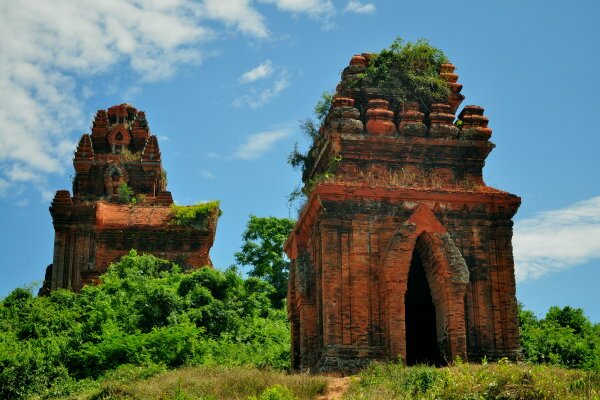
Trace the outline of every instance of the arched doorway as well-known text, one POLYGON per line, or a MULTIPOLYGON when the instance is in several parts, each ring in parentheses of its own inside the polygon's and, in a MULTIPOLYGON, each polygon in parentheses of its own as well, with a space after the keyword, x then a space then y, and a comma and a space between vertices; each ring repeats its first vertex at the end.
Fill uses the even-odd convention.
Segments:
POLYGON ((442 365, 443 361, 439 349, 437 341, 436 320, 436 312, 422 260, 416 248, 413 252, 408 278, 407 290, 405 296, 406 346, 406 365, 425 364, 429 364, 442 365))

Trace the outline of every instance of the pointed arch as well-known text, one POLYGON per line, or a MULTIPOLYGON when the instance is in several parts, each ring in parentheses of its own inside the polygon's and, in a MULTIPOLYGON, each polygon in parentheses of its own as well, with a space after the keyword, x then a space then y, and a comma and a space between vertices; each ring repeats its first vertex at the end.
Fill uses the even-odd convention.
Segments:
POLYGON ((441 358, 450 361, 459 356, 466 360, 467 345, 464 302, 469 276, 468 268, 459 250, 451 237, 427 205, 421 203, 406 222, 395 232, 382 258, 382 296, 387 311, 385 319, 388 353, 392 358, 399 356, 406 360, 407 354, 407 335, 405 297, 408 289, 410 268, 415 254, 419 257, 419 262, 424 270, 432 301, 435 308, 435 330, 437 344, 441 358))
POLYGON ((127 128, 122 125, 117 125, 112 128, 107 137, 107 140, 112 153, 120 153, 124 149, 128 147, 131 140, 131 136, 127 128))
POLYGON ((464 304, 467 284, 469 283, 469 272, 466 264, 460 252, 448 232, 440 233, 423 232, 417 239, 415 245, 415 250, 419 255, 426 275, 435 309, 437 342, 442 357, 449 361, 459 356, 465 360, 467 347, 466 334, 465 311, 464 304))
POLYGON ((127 183, 129 179, 125 168, 123 168, 120 164, 110 163, 106 169, 104 174, 104 178, 105 194, 111 196, 117 194, 118 187, 123 183, 127 183))

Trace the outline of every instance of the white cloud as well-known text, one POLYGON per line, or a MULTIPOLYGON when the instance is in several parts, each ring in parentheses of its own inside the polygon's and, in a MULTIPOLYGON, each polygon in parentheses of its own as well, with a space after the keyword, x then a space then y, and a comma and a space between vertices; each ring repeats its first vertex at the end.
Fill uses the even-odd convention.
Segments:
POLYGON ((274 71, 271 60, 266 60, 260 64, 256 67, 242 74, 239 79, 238 79, 240 83, 248 83, 252 82, 269 77, 274 71))
POLYGON ((264 17, 253 8, 251 6, 251 1, 247 0, 204 0, 202 7, 202 13, 212 19, 218 20, 230 26, 233 26, 242 32, 260 38, 268 38, 269 32, 264 21, 264 17))
POLYGON ((47 174, 63 172, 69 163, 75 144, 72 133, 81 134, 89 123, 84 116, 82 101, 94 95, 94 89, 82 82, 93 75, 107 73, 118 64, 126 65, 144 81, 163 79, 172 75, 180 63, 199 63, 202 55, 195 46, 212 35, 210 30, 199 25, 199 6, 191 1, 183 0, 139 2, 134 0, 124 1, 109 0, 101 2, 87 1, 75 2, 67 0, 44 1, 16 0, 0 3, 0 35, 8 40, 0 40, 0 93, 5 94, 0 97, 0 176, 5 186, 14 186, 20 182, 30 182, 42 188, 47 174))
POLYGON ((54 198, 55 194, 55 192, 45 189, 42 188, 40 191, 41 195, 41 203, 46 204, 50 202, 54 198))
MULTIPOLYGON (((98 93, 106 92, 109 79, 117 68, 136 79, 137 83, 124 93, 124 97, 136 97, 145 82, 162 80, 172 77, 181 65, 197 65, 212 51, 204 46, 221 36, 223 26, 254 39, 268 39, 270 34, 264 15, 258 12, 252 0, 105 0, 101 1, 83 0, 14 0, 0 2, 0 59, 0 190, 3 194, 9 192, 22 182, 33 182, 32 176, 39 176, 35 186, 41 188, 47 174, 64 173, 72 156, 75 140, 89 125, 89 115, 85 115, 83 102, 98 93), (12 171, 18 165, 19 172, 12 171)), ((330 0, 264 0, 282 11, 325 19, 336 12, 330 0)), ((253 106, 260 108, 288 86, 287 76, 280 75, 271 88, 255 92, 253 106)))
POLYGON ((515 224, 513 241, 517 280, 522 281, 538 278, 544 275, 596 259, 600 259, 600 195, 593 198, 573 204, 565 208, 540 213, 531 218, 519 221, 515 224))
POLYGON ((121 98, 123 102, 128 103, 133 103, 133 100, 142 92, 142 88, 140 86, 136 85, 131 85, 126 88, 122 94, 121 98))
POLYGON ((27 199, 22 199, 15 202, 14 205, 18 207, 27 207, 25 206, 29 205, 29 200, 27 199))
POLYGON ((247 139, 234 153, 234 158, 246 160, 252 160, 260 157, 271 149, 277 141, 290 135, 290 129, 279 129, 270 131, 262 132, 250 135, 247 139))
POLYGON ((282 70, 277 79, 273 83, 271 87, 260 89, 252 88, 247 94, 239 96, 232 104, 236 107, 248 106, 254 109, 260 108, 268 103, 281 93, 289 86, 290 82, 289 76, 286 70, 282 70))
POLYGON ((291 12, 297 14, 306 14, 314 18, 328 17, 331 16, 335 13, 335 8, 330 0, 258 0, 264 3, 268 3, 276 5, 277 8, 283 11, 291 12))
POLYGON ((8 195, 11 185, 9 182, 4 179, 0 178, 0 198, 6 197, 8 195))
POLYGON ((81 98, 85 100, 92 97, 94 95, 94 91, 88 86, 83 86, 81 89, 81 98))
POLYGON ((44 179, 41 175, 37 174, 33 171, 25 166, 21 164, 17 163, 12 165, 7 169, 4 172, 11 182, 39 182, 44 179))
POLYGON ((364 4, 359 1, 354 0, 350 0, 344 10, 346 12, 352 12, 360 14, 366 14, 373 13, 375 10, 375 5, 372 3, 368 3, 364 4))
POLYGON ((217 177, 209 170, 205 169, 201 169, 200 172, 200 176, 205 179, 213 179, 217 177))

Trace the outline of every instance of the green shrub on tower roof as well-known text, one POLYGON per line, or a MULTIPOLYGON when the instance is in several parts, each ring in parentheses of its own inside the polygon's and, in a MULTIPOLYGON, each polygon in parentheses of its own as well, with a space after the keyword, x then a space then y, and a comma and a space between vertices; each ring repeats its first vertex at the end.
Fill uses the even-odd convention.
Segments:
POLYGON ((449 86, 439 75, 442 64, 448 62, 446 55, 439 49, 433 46, 426 39, 420 39, 414 42, 404 42, 401 38, 397 38, 388 48, 371 55, 367 66, 364 72, 348 76, 346 83, 348 88, 374 89, 378 92, 396 101, 417 101, 421 106, 422 110, 428 110, 431 104, 446 100, 450 94, 449 86))

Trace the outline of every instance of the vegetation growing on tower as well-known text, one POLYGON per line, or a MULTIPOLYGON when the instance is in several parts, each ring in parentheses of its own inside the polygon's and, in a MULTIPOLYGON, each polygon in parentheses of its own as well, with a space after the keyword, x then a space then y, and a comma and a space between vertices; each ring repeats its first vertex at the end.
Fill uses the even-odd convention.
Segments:
MULTIPOLYGON (((449 60, 443 52, 422 39, 414 42, 406 42, 397 37, 389 47, 373 54, 364 55, 368 61, 366 67, 359 73, 343 73, 341 83, 337 90, 338 94, 363 92, 377 95, 388 100, 393 110, 401 103, 414 102, 418 103, 421 111, 429 112, 432 104, 447 101, 451 93, 448 83, 440 76, 441 66, 449 60)), ((307 196, 318 183, 332 179, 335 174, 339 156, 333 156, 327 163, 327 169, 311 176, 312 170, 318 158, 320 145, 323 139, 321 128, 327 124, 329 113, 335 96, 333 92, 324 92, 314 109, 314 118, 307 118, 300 121, 300 128, 308 143, 308 148, 306 152, 300 150, 297 143, 288 157, 288 162, 293 168, 301 171, 303 183, 294 189, 288 198, 290 205, 307 196)))
POLYGON ((222 212, 220 208, 220 201, 211 201, 188 206, 171 205, 171 219, 172 223, 181 226, 189 226, 204 229, 210 217, 214 215, 216 219, 221 216, 222 212))
POLYGON ((364 72, 349 76, 345 84, 349 88, 356 88, 371 89, 397 102, 417 101, 421 107, 421 110, 430 110, 431 104, 446 100, 450 94, 449 86, 440 76, 441 65, 449 61, 443 51, 434 47, 426 40, 420 39, 415 42, 406 42, 398 37, 388 48, 369 56, 369 62, 364 72))

